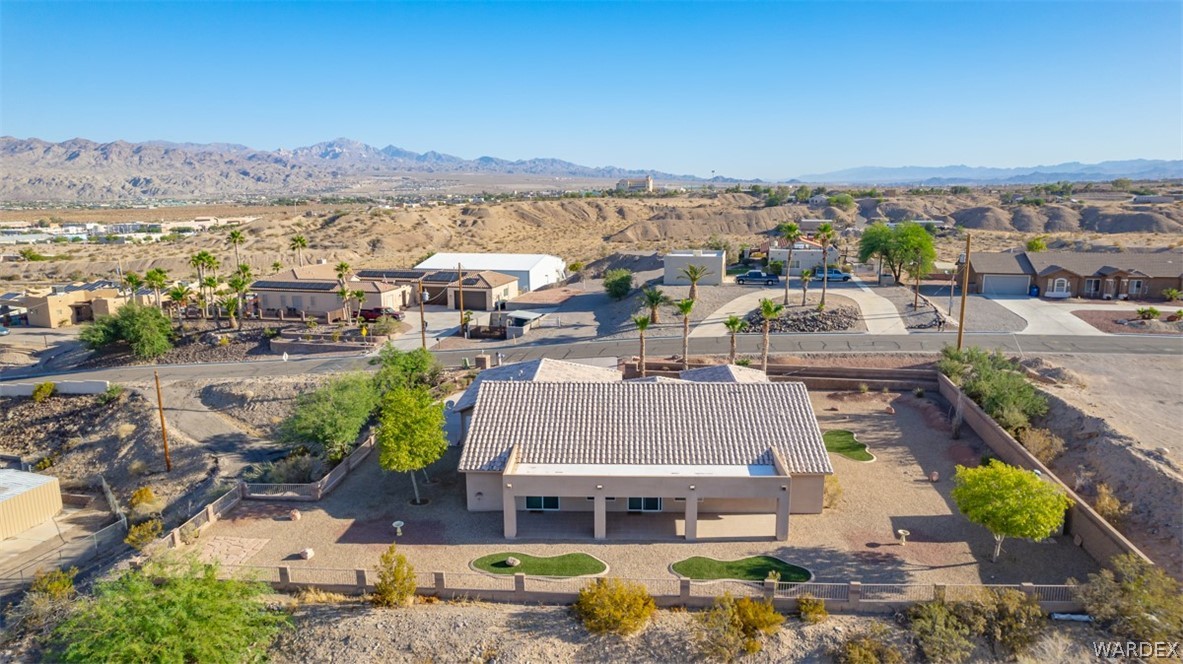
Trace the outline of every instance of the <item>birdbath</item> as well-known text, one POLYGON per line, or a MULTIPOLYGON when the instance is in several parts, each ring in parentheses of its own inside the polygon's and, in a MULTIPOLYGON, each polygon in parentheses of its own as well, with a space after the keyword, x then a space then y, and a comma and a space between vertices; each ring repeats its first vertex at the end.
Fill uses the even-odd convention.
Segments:
POLYGON ((901 546, 906 545, 907 538, 910 534, 909 530, 902 529, 897 530, 897 534, 899 538, 901 546))
POLYGON ((396 531, 396 536, 402 537, 402 529, 405 524, 402 520, 392 522, 392 526, 396 531))

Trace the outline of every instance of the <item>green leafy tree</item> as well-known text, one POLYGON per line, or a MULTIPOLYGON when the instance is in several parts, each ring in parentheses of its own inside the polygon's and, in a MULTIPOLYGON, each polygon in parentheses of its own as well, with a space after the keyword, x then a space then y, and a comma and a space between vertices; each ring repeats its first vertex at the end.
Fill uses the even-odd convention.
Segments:
POLYGON ((1027 241, 1025 246, 1026 251, 1034 253, 1042 252, 1047 250, 1046 238, 1043 236, 1037 236, 1027 241))
POLYGON ((906 241, 900 243, 899 250, 902 254, 903 266, 905 271, 912 280, 914 287, 914 309, 918 309, 919 284, 922 279, 928 276, 935 266, 936 252, 929 234, 925 231, 923 239, 918 234, 913 238, 910 233, 906 241))
POLYGON ((241 265, 239 253, 239 247, 245 240, 245 235, 240 229, 234 229, 229 232, 228 236, 228 240, 232 246, 234 253, 236 267, 241 265))
POLYGON ((688 298, 692 300, 697 300, 698 288, 698 282, 713 273, 706 266, 700 265, 689 265, 684 267, 680 271, 681 275, 690 282, 690 286, 688 298))
POLYGON ((1127 191, 1132 188, 1133 184, 1132 180, 1127 178, 1119 178, 1112 181, 1111 183, 1114 188, 1120 191, 1127 191))
POLYGON ((856 205, 854 198, 850 194, 844 193, 840 193, 829 197, 827 201, 828 205, 849 211, 853 209, 856 205))
POLYGON ((603 286, 607 294, 614 299, 619 300, 624 299, 632 289, 633 283, 633 275, 629 270, 623 269, 613 269, 605 272, 603 278, 603 286))
POLYGON ((639 333, 639 369, 641 377, 645 377, 647 372, 646 361, 646 356, 645 333, 650 323, 650 317, 645 315, 637 315, 632 318, 632 321, 637 328, 639 333))
POLYGON ((762 355, 762 370, 767 372, 770 341, 770 330, 771 322, 777 319, 783 314, 784 306, 776 303, 766 298, 762 298, 759 304, 759 311, 763 326, 762 329, 763 338, 762 355))
POLYGON ((296 253, 299 265, 303 267, 304 261, 304 250, 308 248, 308 242, 307 237, 301 234, 294 235, 289 242, 289 249, 296 253))
POLYGON ((421 348, 410 351, 403 351, 387 343, 380 351, 377 360, 379 366, 374 379, 377 390, 380 395, 396 388, 434 387, 439 380, 441 369, 434 356, 426 350, 421 348))
POLYGON ((866 263, 874 258, 878 258, 879 262, 878 272, 881 273, 885 263, 890 267, 894 263, 895 239, 894 230, 883 223, 873 223, 866 228, 860 238, 858 255, 860 263, 866 263))
POLYGON ((652 288, 644 288, 641 292, 643 305, 649 310, 650 324, 659 324, 659 317, 660 307, 673 304, 673 300, 658 288, 654 287, 652 288))
POLYGON ((784 264, 785 281, 784 288, 784 298, 782 303, 785 307, 789 305, 789 291, 792 260, 794 249, 794 245, 802 238, 802 232, 798 224, 794 222, 788 222, 778 225, 776 230, 778 235, 786 241, 787 255, 784 264))
POLYGON ((330 461, 336 461, 343 458, 351 451, 356 440, 378 403, 378 395, 372 379, 367 374, 355 373, 336 378, 316 390, 300 395, 292 414, 280 425, 280 435, 283 440, 292 443, 309 445, 330 461))
POLYGON ((416 504, 422 504, 413 471, 423 469, 440 458, 446 452, 448 444, 444 431, 444 415, 442 405, 435 402, 426 387, 410 388, 400 387, 383 394, 379 408, 376 441, 379 452, 379 464, 384 470, 410 473, 416 504))
POLYGON ((794 199, 799 203, 806 203, 811 195, 811 189, 805 185, 799 185, 793 192, 794 199))
POLYGON ((690 317, 696 300, 688 298, 676 302, 675 305, 682 317, 683 323, 682 364, 683 369, 689 369, 689 357, 688 353, 689 349, 688 343, 690 328, 690 317))
POLYGON ((724 325, 728 331, 730 339, 729 360, 729 364, 735 364, 737 356, 737 334, 742 331, 747 322, 744 319, 735 315, 731 315, 724 321, 724 325))
POLYGON ((835 231, 831 223, 827 222, 819 225, 818 229, 814 237, 821 247, 821 251, 823 259, 823 269, 822 292, 819 305, 819 309, 824 309, 826 302, 826 297, 828 288, 829 246, 832 244, 835 237, 835 231))
POLYGON ((1055 485, 1044 481, 1033 472, 996 461, 977 468, 956 467, 952 497, 961 512, 972 522, 985 527, 994 535, 995 543, 992 560, 997 561, 1005 537, 1012 537, 1039 540, 1052 535, 1063 523, 1066 510, 1073 505, 1073 500, 1055 485))
POLYGON ((91 324, 84 327, 79 336, 80 341, 90 349, 96 350, 115 343, 123 342, 127 344, 136 358, 143 359, 154 359, 168 352, 172 347, 172 325, 168 318, 157 308, 130 302, 118 310, 114 315, 101 317, 91 324))
POLYGON ((286 612, 268 609, 264 599, 273 591, 263 583, 237 579, 218 579, 218 567, 191 559, 182 563, 149 562, 141 569, 128 570, 113 579, 95 583, 93 598, 79 603, 73 615, 54 631, 52 643, 55 661, 87 663, 96 662, 187 662, 232 663, 262 660, 273 637, 290 623, 286 612))

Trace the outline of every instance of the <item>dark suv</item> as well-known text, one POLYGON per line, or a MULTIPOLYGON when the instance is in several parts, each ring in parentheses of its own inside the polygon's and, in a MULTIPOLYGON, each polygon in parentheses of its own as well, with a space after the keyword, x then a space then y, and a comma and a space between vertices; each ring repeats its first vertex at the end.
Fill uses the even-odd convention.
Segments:
POLYGON ((366 321, 373 321, 385 316, 397 320, 401 320, 405 317, 404 313, 389 307, 376 308, 362 309, 359 316, 366 321))
POLYGON ((778 275, 770 273, 766 273, 759 270, 752 270, 736 276, 735 282, 740 285, 747 283, 763 283, 766 285, 772 285, 780 282, 778 275))

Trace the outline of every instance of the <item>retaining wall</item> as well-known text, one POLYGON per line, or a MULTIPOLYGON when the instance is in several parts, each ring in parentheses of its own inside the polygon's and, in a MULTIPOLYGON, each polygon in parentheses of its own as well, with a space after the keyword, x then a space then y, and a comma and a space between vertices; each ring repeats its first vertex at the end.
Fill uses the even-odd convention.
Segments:
MULTIPOLYGON (((56 394, 73 395, 87 395, 105 393, 109 387, 109 381, 104 381, 92 380, 88 381, 62 381, 54 382, 56 394)), ((32 395, 35 388, 39 383, 25 383, 0 383, 0 397, 27 397, 32 395)))

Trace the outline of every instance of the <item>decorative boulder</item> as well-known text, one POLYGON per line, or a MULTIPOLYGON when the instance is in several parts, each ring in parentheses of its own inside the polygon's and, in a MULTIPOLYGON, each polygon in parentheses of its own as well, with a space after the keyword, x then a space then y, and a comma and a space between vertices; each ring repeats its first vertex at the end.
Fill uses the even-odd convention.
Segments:
POLYGON ((299 521, 301 518, 301 512, 297 509, 292 509, 289 514, 290 520, 295 521, 299 521))
POLYGON ((894 415, 895 413, 895 408, 889 405, 885 407, 885 412, 890 415, 894 415))
POLYGON ((521 561, 514 557, 508 557, 506 560, 506 565, 512 568, 515 568, 521 565, 521 561))
POLYGON ((306 548, 300 551, 300 555, 304 560, 308 560, 313 558, 315 554, 313 548, 306 548))

